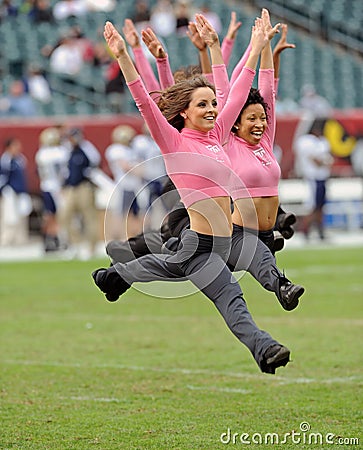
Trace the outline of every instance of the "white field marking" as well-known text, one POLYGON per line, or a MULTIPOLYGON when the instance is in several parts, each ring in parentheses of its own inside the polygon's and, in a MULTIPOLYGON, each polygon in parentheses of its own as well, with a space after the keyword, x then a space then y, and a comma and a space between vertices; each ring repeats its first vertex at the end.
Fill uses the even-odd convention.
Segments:
MULTIPOLYGON (((0 364, 15 365, 49 367, 62 367, 90 369, 110 369, 125 370, 141 372, 174 373, 184 375, 198 375, 219 376, 235 378, 250 379, 254 379, 267 380, 266 375, 258 373, 253 373, 220 371, 216 371, 205 369, 167 368, 140 366, 132 366, 120 364, 100 364, 88 365, 77 363, 49 362, 34 361, 28 360, 2 360, 0 364)), ((267 377, 274 381, 278 381, 281 384, 301 384, 314 383, 329 384, 336 383, 340 384, 360 382, 363 381, 363 376, 354 376, 326 378, 321 379, 317 378, 287 378, 279 376, 267 377)))
POLYGON ((363 378, 358 376, 350 376, 346 377, 336 377, 325 379, 320 380, 309 378, 304 378, 286 379, 280 380, 278 384, 282 385, 293 384, 309 384, 319 382, 317 383, 328 384, 335 384, 333 383, 342 384, 346 384, 351 382, 353 383, 357 381, 358 382, 363 381, 363 378))
MULTIPOLYGON (((300 317, 283 315, 278 317, 266 316, 259 316, 258 321, 277 324, 282 323, 288 326, 316 324, 321 325, 323 320, 325 326, 337 326, 359 327, 363 326, 363 319, 347 318, 330 318, 324 317, 324 320, 320 317, 300 317)), ((140 316, 135 315, 119 316, 110 315, 104 316, 92 316, 85 314, 70 314, 61 316, 68 321, 80 321, 80 328, 85 328, 89 330, 93 330, 97 329, 97 324, 104 322, 125 322, 127 323, 140 322, 140 316)), ((156 322, 177 322, 190 321, 190 316, 146 316, 142 315, 142 320, 144 323, 149 322, 151 323, 156 322)), ((50 313, 37 312, 26 314, 27 320, 31 317, 35 317, 42 320, 48 320, 55 317, 58 317, 58 313, 50 313)), ((0 316, 0 322, 8 322, 9 318, 5 316, 0 316)), ((205 320, 214 320, 213 317, 205 317, 205 320)))
POLYGON ((124 401, 122 400, 121 400, 117 398, 111 397, 112 398, 102 397, 80 396, 68 396, 70 397, 65 396, 61 396, 60 399, 70 400, 79 401, 91 401, 100 402, 119 403, 124 401))
POLYGON ((195 390, 213 392, 235 393, 244 394, 249 394, 253 392, 252 390, 243 389, 235 388, 222 387, 212 386, 199 386, 187 385, 186 387, 191 390, 195 390))
POLYGON ((353 265, 332 264, 334 265, 311 265, 302 267, 298 269, 294 268, 292 269, 287 269, 290 277, 292 273, 295 277, 300 274, 319 275, 336 273, 341 274, 351 274, 357 272, 361 273, 362 265, 357 264, 353 265))

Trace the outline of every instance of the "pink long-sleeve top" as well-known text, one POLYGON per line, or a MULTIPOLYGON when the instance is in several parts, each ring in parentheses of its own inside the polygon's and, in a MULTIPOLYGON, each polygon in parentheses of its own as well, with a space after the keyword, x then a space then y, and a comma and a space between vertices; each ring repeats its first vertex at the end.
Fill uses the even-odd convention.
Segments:
MULTIPOLYGON (((217 118, 214 128, 207 133, 185 128, 180 132, 167 122, 158 107, 148 94, 140 77, 127 84, 139 110, 148 126, 152 136, 159 147, 163 155, 167 172, 178 190, 184 205, 188 208, 196 202, 204 199, 223 196, 230 196, 233 191, 237 189, 238 178, 234 173, 229 159, 221 143, 226 140, 243 104, 246 100, 255 75, 255 71, 244 67, 231 90, 225 106, 217 118)), ((226 70, 225 65, 212 66, 215 79, 224 79, 226 70)))
POLYGON ((259 88, 261 94, 269 108, 267 112, 269 118, 268 125, 258 145, 251 145, 243 139, 231 132, 227 147, 227 151, 234 169, 240 178, 241 182, 238 189, 234 193, 234 199, 250 197, 265 197, 278 195, 278 184, 280 179, 281 173, 280 167, 273 153, 273 146, 275 134, 275 126, 276 122, 275 113, 275 90, 274 69, 261 69, 259 72, 259 88))
POLYGON ((154 101, 157 101, 159 97, 158 91, 160 91, 160 86, 159 82, 156 77, 150 63, 145 54, 141 46, 133 48, 133 52, 135 61, 135 65, 139 74, 144 81, 146 87, 149 92, 153 92, 152 97, 154 101))
POLYGON ((171 70, 168 55, 164 58, 157 58, 156 61, 157 69, 161 87, 162 90, 166 89, 172 85, 175 84, 173 74, 171 70))
MULTIPOLYGON (((174 84, 173 74, 171 70, 169 60, 167 55, 165 58, 157 58, 156 61, 157 67, 161 88, 165 89, 174 84)), ((233 48, 234 44, 234 40, 228 38, 224 38, 221 48, 223 60, 226 67, 228 66, 233 48)), ((214 78, 212 73, 207 73, 202 75, 204 75, 210 83, 214 84, 214 78)), ((243 64, 239 68, 239 73, 244 65, 244 64, 247 59, 250 49, 250 45, 248 48, 248 54, 244 57, 243 64)), ((217 93, 217 100, 218 98, 218 91, 217 93)), ((237 75, 233 78, 236 79, 237 75)), ((227 83, 228 81, 228 75, 227 77, 227 83)))
POLYGON ((222 42, 221 49, 223 60, 226 66, 227 67, 228 67, 233 49, 235 41, 233 38, 233 40, 226 37, 225 37, 222 42))

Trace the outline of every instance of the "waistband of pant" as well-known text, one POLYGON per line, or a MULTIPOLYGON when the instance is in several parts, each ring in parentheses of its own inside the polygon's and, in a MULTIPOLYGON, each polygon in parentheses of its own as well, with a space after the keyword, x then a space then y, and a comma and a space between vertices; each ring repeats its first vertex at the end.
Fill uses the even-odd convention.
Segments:
POLYGON ((273 234, 273 229, 267 230, 262 231, 254 229, 247 227, 242 226, 235 224, 233 224, 233 232, 248 232, 253 234, 257 234, 260 236, 270 236, 272 232, 273 234))
POLYGON ((196 247, 196 251, 204 253, 207 252, 212 252, 220 254, 224 258, 229 252, 231 247, 232 241, 232 237, 226 236, 228 237, 202 234, 190 229, 186 229, 182 231, 179 239, 182 241, 187 240, 197 241, 196 247))

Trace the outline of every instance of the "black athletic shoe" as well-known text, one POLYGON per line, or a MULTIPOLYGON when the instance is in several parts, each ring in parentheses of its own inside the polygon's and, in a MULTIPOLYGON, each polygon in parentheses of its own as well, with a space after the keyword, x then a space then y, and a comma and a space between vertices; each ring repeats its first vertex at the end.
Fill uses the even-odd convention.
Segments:
POLYGON ((284 214, 279 214, 277 218, 277 224, 276 224, 278 229, 283 229, 296 223, 296 215, 293 213, 282 213, 284 214))
POLYGON ((289 239, 294 235, 295 231, 291 226, 289 226, 285 228, 280 230, 281 235, 285 238, 283 239, 289 239))
POLYGON ((275 370, 279 367, 286 366, 290 359, 290 351, 284 346, 279 344, 275 344, 269 348, 265 353, 263 361, 261 364, 261 368, 262 372, 271 374, 275 374, 275 370))
POLYGON ((305 291, 304 287, 294 284, 289 281, 281 285, 279 291, 279 295, 277 295, 279 301, 282 306, 285 310, 290 311, 294 309, 298 306, 299 302, 299 298, 302 296, 305 291))
POLYGON ((119 296, 123 294, 126 290, 130 288, 130 285, 124 281, 120 275, 117 272, 114 266, 107 269, 105 268, 100 268, 92 273, 92 276, 96 285, 97 285, 100 290, 106 294, 106 299, 111 302, 114 302, 118 300, 119 296))
POLYGON ((284 247, 285 241, 284 243, 284 238, 280 232, 278 231, 274 231, 274 241, 272 249, 272 253, 275 254, 276 252, 281 251, 284 247))
POLYGON ((285 213, 283 214, 278 215, 277 219, 276 228, 282 235, 285 239, 290 239, 293 235, 295 230, 291 227, 297 222, 296 215, 292 213, 285 213))

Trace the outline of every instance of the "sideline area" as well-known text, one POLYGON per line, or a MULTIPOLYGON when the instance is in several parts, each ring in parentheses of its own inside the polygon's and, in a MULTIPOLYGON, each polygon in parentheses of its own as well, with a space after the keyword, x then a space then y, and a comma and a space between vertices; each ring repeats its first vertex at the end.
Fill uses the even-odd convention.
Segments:
MULTIPOLYGON (((325 249, 333 247, 363 247, 363 229, 354 231, 338 230, 326 229, 326 239, 322 241, 312 233, 310 239, 306 240, 302 233, 296 232, 292 239, 285 241, 285 248, 281 251, 287 251, 295 249, 325 249)), ((30 243, 22 246, 0 247, 0 263, 5 262, 21 261, 52 260, 70 260, 74 259, 83 260, 89 260, 90 258, 85 249, 81 247, 77 253, 68 251, 51 252, 47 254, 44 253, 42 243, 39 238, 31 238, 30 243)), ((91 258, 107 258, 105 250, 105 244, 101 241, 97 245, 96 255, 91 258)))

